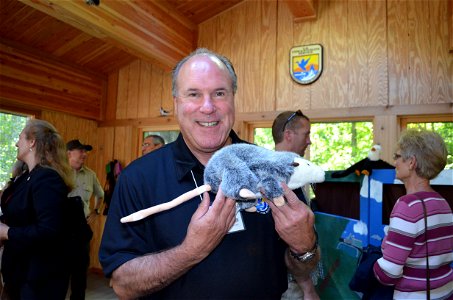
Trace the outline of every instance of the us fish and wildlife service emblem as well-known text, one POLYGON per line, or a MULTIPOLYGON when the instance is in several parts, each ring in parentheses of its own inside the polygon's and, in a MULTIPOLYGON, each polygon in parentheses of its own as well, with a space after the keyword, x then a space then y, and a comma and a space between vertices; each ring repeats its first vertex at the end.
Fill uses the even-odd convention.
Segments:
POLYGON ((301 84, 308 84, 312 83, 317 80, 320 76, 322 72, 323 52, 323 47, 319 44, 313 44, 315 45, 310 45, 293 47, 290 52, 290 74, 293 80, 301 84))

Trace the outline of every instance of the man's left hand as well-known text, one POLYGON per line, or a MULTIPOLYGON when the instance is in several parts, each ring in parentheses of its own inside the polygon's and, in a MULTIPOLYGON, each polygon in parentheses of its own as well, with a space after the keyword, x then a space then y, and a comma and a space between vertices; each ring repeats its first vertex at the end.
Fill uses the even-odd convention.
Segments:
POLYGON ((292 192, 284 182, 282 185, 286 202, 283 206, 277 206, 270 201, 271 208, 276 230, 279 235, 288 245, 293 252, 298 253, 303 253, 311 250, 316 242, 316 237, 314 229, 314 223, 315 219, 314 214, 308 206, 300 200, 298 198, 293 191, 292 192))

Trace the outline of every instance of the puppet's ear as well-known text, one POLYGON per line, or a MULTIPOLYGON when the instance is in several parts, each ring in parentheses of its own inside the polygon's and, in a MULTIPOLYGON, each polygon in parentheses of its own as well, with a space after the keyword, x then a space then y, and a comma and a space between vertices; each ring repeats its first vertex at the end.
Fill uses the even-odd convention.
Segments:
POLYGON ((145 218, 153 214, 163 211, 168 210, 181 204, 203 193, 211 190, 211 186, 207 185, 204 185, 185 193, 178 197, 168 202, 164 203, 145 209, 139 211, 122 218, 120 219, 121 223, 134 222, 145 218))

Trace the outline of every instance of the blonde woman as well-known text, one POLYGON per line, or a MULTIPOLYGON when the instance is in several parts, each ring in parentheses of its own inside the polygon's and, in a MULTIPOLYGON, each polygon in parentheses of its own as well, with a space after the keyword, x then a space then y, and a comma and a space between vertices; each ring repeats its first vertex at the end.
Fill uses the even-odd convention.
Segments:
POLYGON ((73 187, 73 177, 72 172, 67 161, 64 141, 54 127, 46 121, 33 119, 28 121, 25 127, 20 134, 16 146, 18 148, 17 159, 26 165, 25 171, 11 182, 3 193, 1 199, 1 209, 3 213, 0 225, 0 243, 4 245, 4 250, 1 270, 5 286, 5 291, 11 299, 64 299, 68 288, 69 276, 68 264, 70 243, 67 230, 70 225, 67 220, 68 210, 67 194, 73 187))

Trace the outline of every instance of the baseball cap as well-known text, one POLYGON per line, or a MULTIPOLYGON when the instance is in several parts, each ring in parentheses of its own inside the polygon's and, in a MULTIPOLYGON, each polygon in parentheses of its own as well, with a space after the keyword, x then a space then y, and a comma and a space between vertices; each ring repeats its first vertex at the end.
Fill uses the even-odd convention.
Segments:
POLYGON ((69 141, 66 145, 67 150, 82 149, 87 150, 85 151, 90 151, 92 150, 92 146, 90 145, 85 145, 81 143, 78 139, 73 140, 69 141))

